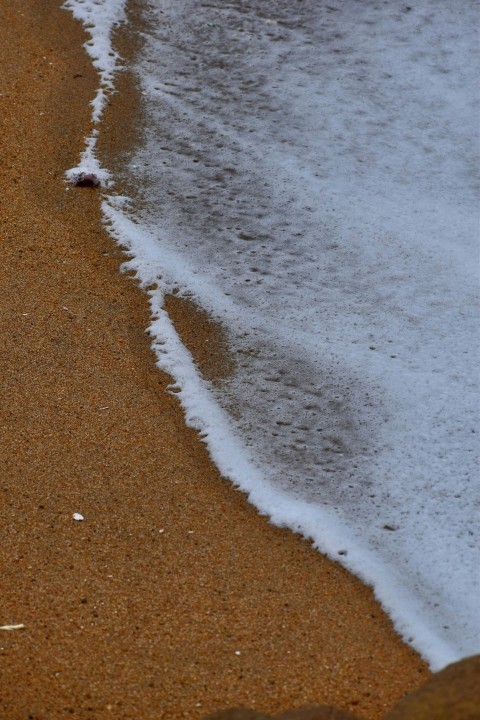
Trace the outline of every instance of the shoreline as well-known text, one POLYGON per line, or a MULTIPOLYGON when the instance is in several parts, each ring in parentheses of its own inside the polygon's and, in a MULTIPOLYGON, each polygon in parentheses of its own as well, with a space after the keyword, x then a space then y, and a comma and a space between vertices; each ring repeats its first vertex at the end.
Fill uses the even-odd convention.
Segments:
MULTIPOLYGON (((380 718, 398 699, 429 677, 425 663, 399 639, 368 588, 289 531, 271 526, 214 468, 200 439, 185 426, 178 401, 165 392, 170 380, 158 370, 144 330, 149 322, 146 298, 119 269, 124 256, 102 227, 97 191, 64 186, 63 172, 77 162, 89 127, 90 103, 98 80, 81 46, 85 39, 81 26, 55 4, 40 8, 33 0, 15 1, 3 10, 4 40, 0 55, 4 69, 2 91, 4 162, 3 175, 4 298, 0 312, 4 350, 2 365, 2 448, 4 506, 0 624, 25 624, 24 628, 1 635, 0 707, 7 718, 64 718, 193 718, 230 705, 247 705, 270 713, 313 703, 334 705, 363 717, 380 718), (86 517, 82 523, 72 520, 74 511, 86 517)), ((109 117, 125 116, 127 124, 119 130, 117 148, 124 146, 135 103, 125 77, 121 93, 112 96, 109 117)), ((113 152, 114 142, 100 140, 100 153, 113 152)))

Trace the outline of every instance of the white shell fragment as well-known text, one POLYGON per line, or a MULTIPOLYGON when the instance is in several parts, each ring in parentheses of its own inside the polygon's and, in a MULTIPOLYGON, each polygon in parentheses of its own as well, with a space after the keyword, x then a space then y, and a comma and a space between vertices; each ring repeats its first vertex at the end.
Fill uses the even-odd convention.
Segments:
POLYGON ((12 625, 8 625, 0 626, 0 630, 12 631, 14 630, 26 628, 24 624, 14 624, 12 625))
POLYGON ((77 521, 84 521, 84 516, 79 513, 75 512, 74 514, 73 512, 73 519, 77 521))

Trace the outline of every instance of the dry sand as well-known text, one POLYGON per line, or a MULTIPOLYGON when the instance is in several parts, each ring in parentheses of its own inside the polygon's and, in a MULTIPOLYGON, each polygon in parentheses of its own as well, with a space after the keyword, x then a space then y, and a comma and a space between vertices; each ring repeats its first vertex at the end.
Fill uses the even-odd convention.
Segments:
MULTIPOLYGON (((0 228, 2 243, 0 323, 1 329, 0 477, 1 481, 0 624, 24 624, 24 629, 0 630, 0 717, 8 720, 194 718, 223 706, 247 705, 270 712, 312 703, 331 704, 376 719, 399 698, 425 680, 429 670, 413 651, 402 644, 367 588, 290 532, 270 526, 214 468, 195 433, 186 428, 176 399, 165 392, 170 379, 157 371, 144 329, 148 323, 147 303, 134 283, 118 271, 122 258, 101 226, 97 190, 66 188, 62 173, 77 162, 89 124, 89 103, 97 80, 80 45, 85 39, 81 27, 53 0, 6 0, 0 9, 1 155, 0 228), (72 520, 74 511, 85 515, 83 523, 72 520)), ((192 314, 186 311, 183 320, 187 333, 192 314)))

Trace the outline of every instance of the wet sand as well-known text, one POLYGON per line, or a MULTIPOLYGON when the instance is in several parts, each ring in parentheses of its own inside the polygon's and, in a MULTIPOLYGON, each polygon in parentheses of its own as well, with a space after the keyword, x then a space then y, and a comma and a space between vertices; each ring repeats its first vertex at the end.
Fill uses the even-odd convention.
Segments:
MULTIPOLYGON (((53 1, 7 0, 0 10, 1 175, 0 228, 2 243, 0 323, 1 327, 0 477, 1 481, 0 625, 23 624, 24 628, 0 631, 0 717, 10 720, 196 718, 221 707, 246 705, 270 712, 316 703, 334 704, 364 717, 378 718, 401 697, 427 679, 428 669, 415 653, 400 641, 369 589, 290 532, 270 525, 212 466, 203 443, 185 426, 177 400, 166 392, 170 379, 157 370, 145 330, 149 319, 145 296, 119 269, 123 257, 101 226, 98 190, 66 187, 62 173, 77 162, 89 124, 89 105, 97 80, 81 45, 86 39, 80 26, 53 1), (82 513, 85 521, 74 521, 74 512, 82 513)), ((127 77, 114 100, 133 136, 127 77)), ((177 310, 186 334, 194 314, 177 310)), ((211 341, 207 321, 198 323, 211 341)))

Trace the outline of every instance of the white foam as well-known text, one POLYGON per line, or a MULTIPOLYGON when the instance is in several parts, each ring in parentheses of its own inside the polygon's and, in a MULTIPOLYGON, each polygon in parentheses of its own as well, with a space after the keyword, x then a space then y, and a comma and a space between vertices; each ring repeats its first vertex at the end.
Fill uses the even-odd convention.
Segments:
POLYGON ((90 37, 83 46, 91 58, 93 66, 98 70, 100 82, 96 95, 92 102, 92 120, 96 125, 100 122, 110 93, 114 91, 114 78, 119 66, 120 56, 113 47, 111 39, 113 30, 126 19, 125 10, 126 0, 65 0, 63 7, 72 12, 73 16, 83 24, 90 37))
POLYGON ((75 181, 81 173, 94 174, 103 185, 108 185, 110 178, 110 174, 106 169, 101 168, 95 154, 95 149, 98 136, 98 130, 95 126, 100 124, 109 96, 114 90, 114 82, 115 74, 119 70, 121 58, 112 45, 112 34, 115 28, 126 19, 125 10, 126 0, 65 0, 63 8, 70 11, 76 19, 82 22, 90 37, 83 45, 92 60, 92 64, 99 71, 99 86, 92 102, 92 123, 94 127, 91 133, 85 140, 85 148, 81 156, 80 163, 66 172, 66 178, 70 181, 75 181))
MULTIPOLYGON (((250 501, 276 525, 289 528, 312 540, 316 548, 344 566, 373 588, 376 597, 390 616, 398 633, 418 650, 435 670, 455 661, 462 653, 457 643, 442 636, 436 627, 443 612, 437 609, 436 618, 430 619, 430 604, 415 589, 415 579, 408 582, 409 569, 384 560, 368 540, 368 533, 363 532, 361 522, 349 527, 336 512, 283 490, 268 478, 263 467, 259 467, 232 426, 232 422, 213 397, 212 390, 201 378, 190 354, 182 344, 163 306, 164 295, 179 286, 191 288, 195 287, 200 298, 219 296, 217 291, 179 256, 158 244, 155 237, 127 218, 116 206, 124 207, 128 199, 112 197, 104 202, 103 209, 110 233, 134 258, 125 263, 125 270, 136 272, 145 289, 154 284, 158 285, 157 289, 148 291, 153 319, 149 329, 160 368, 176 379, 172 388, 184 408, 187 424, 196 429, 207 446, 213 460, 223 475, 246 493, 250 501)), ((445 607, 444 621, 462 609, 445 607)), ((419 548, 411 547, 413 553, 419 548)))
POLYGON ((477 180, 473 156, 479 147, 474 108, 478 93, 473 63, 464 62, 475 55, 476 6, 423 0, 410 11, 395 5, 346 3, 335 10, 306 1, 301 6, 263 0, 247 13, 234 3, 192 8, 186 0, 160 3, 162 12, 149 18, 150 31, 138 70, 148 101, 147 143, 130 166, 146 202, 142 213, 129 207, 128 199, 111 196, 102 206, 112 234, 135 258, 127 264, 150 290, 153 342, 161 368, 172 374, 188 423, 199 430, 221 472, 249 494, 250 500, 276 523, 299 531, 371 585, 401 634, 436 668, 478 651, 478 445, 473 431, 478 429, 478 313, 477 180), (203 382, 163 308, 163 296, 174 289, 191 296, 225 322, 239 358, 236 376, 221 390, 203 382), (227 413, 232 403, 241 414, 237 420, 227 413))

